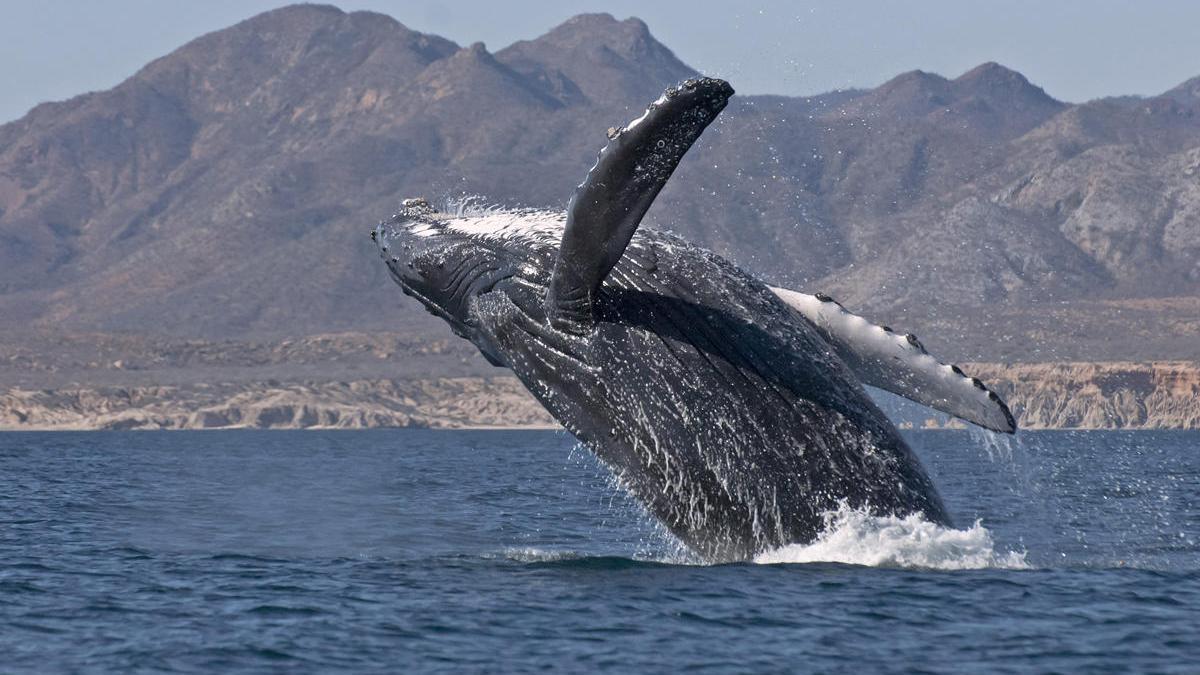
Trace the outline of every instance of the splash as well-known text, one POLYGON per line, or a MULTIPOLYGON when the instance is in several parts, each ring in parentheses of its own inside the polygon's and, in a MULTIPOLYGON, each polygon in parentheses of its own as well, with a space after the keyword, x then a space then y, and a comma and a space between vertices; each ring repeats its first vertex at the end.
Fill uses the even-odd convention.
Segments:
POLYGON ((1004 434, 977 427, 969 424, 967 430, 974 446, 983 449, 992 463, 1000 462, 1012 465, 1016 463, 1017 451, 1022 445, 1021 440, 1015 435, 1004 434))
POLYGON ((470 194, 459 194, 461 195, 446 196, 439 202, 440 212, 460 218, 486 216, 508 210, 501 205, 490 201, 484 195, 470 194))
POLYGON ((512 218, 533 217, 541 219, 565 220, 565 211, 496 202, 482 195, 472 194, 464 194, 444 197, 434 204, 441 213, 457 219, 471 219, 506 216, 512 218))
POLYGON ((544 549, 536 547, 522 547, 520 548, 509 548, 502 551, 500 555, 507 560, 524 563, 534 563, 557 562, 583 559, 588 556, 578 552, 569 550, 562 550, 544 549))
POLYGON ((842 505, 838 510, 825 514, 826 528, 812 544, 787 546, 758 555, 754 562, 762 564, 833 562, 866 566, 950 570, 997 568, 1004 569, 1029 569, 1024 552, 997 552, 990 532, 977 521, 969 528, 960 530, 944 527, 928 521, 916 514, 903 517, 874 515, 842 505))

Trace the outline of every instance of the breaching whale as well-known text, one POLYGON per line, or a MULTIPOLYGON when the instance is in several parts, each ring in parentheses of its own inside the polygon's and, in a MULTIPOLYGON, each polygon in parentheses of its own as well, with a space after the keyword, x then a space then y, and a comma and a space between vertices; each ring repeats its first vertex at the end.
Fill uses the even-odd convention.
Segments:
POLYGON ((916 338, 868 323, 828 297, 769 287, 721 257, 670 234, 637 228, 644 214, 693 142, 725 107, 734 90, 724 81, 705 77, 669 89, 638 118, 609 134, 609 141, 563 213, 540 210, 490 210, 441 214, 420 199, 406 200, 402 210, 371 232, 395 282, 469 341, 494 365, 510 368, 547 410, 611 469, 619 482, 692 551, 711 562, 739 561, 784 545, 813 541, 825 524, 824 514, 844 505, 878 514, 921 514, 933 523, 950 524, 934 485, 896 429, 871 400, 862 384, 876 386, 994 430, 1013 432, 1016 424, 1004 403, 980 382, 929 356, 916 338))

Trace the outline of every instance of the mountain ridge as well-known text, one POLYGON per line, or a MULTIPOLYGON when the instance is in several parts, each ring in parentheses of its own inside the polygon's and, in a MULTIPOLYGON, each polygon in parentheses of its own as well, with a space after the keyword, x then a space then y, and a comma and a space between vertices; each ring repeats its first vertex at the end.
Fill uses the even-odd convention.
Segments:
MULTIPOLYGON (((125 332, 220 339, 390 329, 443 338, 446 330, 398 298, 363 234, 409 195, 445 199, 477 194, 502 203, 562 208, 604 141, 604 129, 629 121, 668 84, 695 74, 639 20, 587 14, 495 52, 412 30, 386 15, 305 4, 274 10, 194 40, 149 64, 113 89, 40 105, 0 131, 0 331, 125 332)), ((810 291, 825 290, 875 320, 913 329, 946 358, 989 360, 1000 350, 994 316, 1010 317, 1002 333, 1078 359, 1104 350, 1112 358, 1193 358, 1196 318, 1172 309, 1145 314, 1166 337, 1113 356, 1105 317, 1085 318, 1085 327, 1048 325, 1042 318, 1058 308, 1200 295, 1200 101, 1186 83, 1156 98, 1065 104, 999 63, 985 63, 951 79, 914 70, 873 89, 809 97, 739 96, 683 163, 646 218, 735 260, 773 283, 810 291)))

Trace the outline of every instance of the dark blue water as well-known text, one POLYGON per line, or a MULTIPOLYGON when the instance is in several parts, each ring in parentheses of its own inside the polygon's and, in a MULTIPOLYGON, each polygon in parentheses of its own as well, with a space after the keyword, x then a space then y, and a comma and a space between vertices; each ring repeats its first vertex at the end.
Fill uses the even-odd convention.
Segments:
POLYGON ((1198 671, 1200 663, 1200 433, 1027 433, 1008 447, 965 432, 929 432, 911 436, 957 519, 959 532, 897 519, 862 522, 844 513, 831 540, 779 556, 872 563, 743 564, 709 567, 690 564, 609 482, 590 458, 559 432, 368 432, 0 433, 0 671, 364 672, 377 671, 611 670, 1031 672, 1198 671))

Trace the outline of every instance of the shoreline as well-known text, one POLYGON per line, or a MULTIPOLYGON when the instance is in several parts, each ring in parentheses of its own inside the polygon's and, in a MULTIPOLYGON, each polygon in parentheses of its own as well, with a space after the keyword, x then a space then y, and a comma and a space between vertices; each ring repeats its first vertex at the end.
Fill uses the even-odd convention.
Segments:
POLYGON ((465 431, 565 431, 562 426, 540 425, 516 425, 510 426, 488 425, 466 425, 451 427, 398 426, 394 427, 383 426, 358 428, 310 426, 304 427, 264 427, 242 426, 191 428, 147 428, 109 429, 89 427, 22 427, 0 426, 0 434, 13 433, 86 433, 100 432, 115 433, 180 432, 199 432, 203 433, 229 431, 341 431, 345 432, 383 430, 465 431))
MULTIPOLYGON (((274 379, 239 382, 122 386, 79 386, 45 389, 10 388, 0 391, 0 431, 178 430, 259 429, 341 429, 408 428, 479 430, 557 430, 560 426, 513 376, 279 381, 274 379)), ((961 365, 965 372, 986 381, 1008 402, 1021 430, 1200 430, 1200 363, 1187 361, 1018 364, 977 363, 961 365)), ((961 422, 914 404, 880 404, 901 430, 928 430, 961 427, 961 422)))
MULTIPOLYGON (((416 430, 445 432, 466 431, 540 431, 569 433, 562 426, 540 425, 512 426, 482 425, 474 426, 467 425, 451 427, 395 426, 364 427, 360 428, 311 426, 305 427, 257 427, 245 426, 190 428, 142 428, 116 429, 85 427, 20 427, 0 426, 0 434, 37 433, 120 433, 187 432, 210 433, 230 431, 294 432, 322 431, 349 432, 385 430, 416 430)), ((1124 428, 1097 428, 1063 427, 1059 428, 1038 428, 1018 429, 1017 436, 1026 433, 1061 432, 1066 433, 1101 433, 1118 432, 1141 433, 1190 433, 1200 431, 1200 428, 1152 428, 1146 427, 1124 428)), ((900 428, 901 433, 923 432, 935 433, 946 432, 968 432, 969 428, 957 426, 940 427, 900 428)), ((997 432, 988 432, 1002 437, 1008 435, 997 432)))

